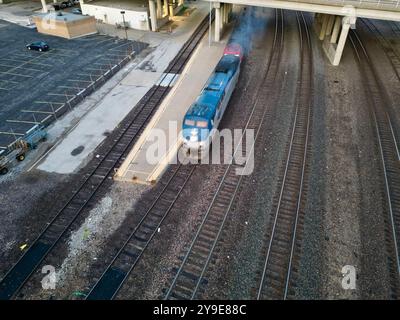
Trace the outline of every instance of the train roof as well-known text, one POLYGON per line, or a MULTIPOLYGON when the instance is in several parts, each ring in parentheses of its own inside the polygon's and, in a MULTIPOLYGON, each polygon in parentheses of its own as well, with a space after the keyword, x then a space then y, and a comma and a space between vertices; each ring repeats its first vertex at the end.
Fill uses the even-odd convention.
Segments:
POLYGON ((222 73, 214 73, 212 77, 210 77, 210 78, 203 90, 203 92, 213 94, 213 92, 217 92, 223 90, 225 86, 225 85, 228 81, 226 74, 222 73))
POLYGON ((189 109, 186 114, 186 116, 191 116, 205 118, 213 117, 214 115, 215 109, 222 95, 224 88, 225 81, 225 77, 220 77, 216 73, 210 80, 199 96, 196 101, 189 109))
POLYGON ((239 67, 240 61, 239 57, 232 55, 224 55, 217 65, 213 73, 210 77, 196 101, 189 109, 186 114, 186 117, 193 117, 210 118, 214 116, 216 107, 223 94, 225 88, 232 76, 239 67))
POLYGON ((207 118, 211 116, 212 116, 213 109, 211 105, 207 104, 204 104, 199 101, 194 102, 189 109, 186 114, 186 117, 196 117, 207 118))
POLYGON ((217 65, 213 73, 210 77, 202 92, 202 95, 205 94, 212 96, 217 96, 219 98, 226 86, 232 76, 235 72, 239 66, 240 62, 240 58, 232 55, 223 56, 217 65))
POLYGON ((223 56, 217 65, 215 69, 215 72, 220 73, 228 73, 229 71, 234 72, 236 71, 239 66, 240 60, 241 59, 237 56, 228 54, 223 56))

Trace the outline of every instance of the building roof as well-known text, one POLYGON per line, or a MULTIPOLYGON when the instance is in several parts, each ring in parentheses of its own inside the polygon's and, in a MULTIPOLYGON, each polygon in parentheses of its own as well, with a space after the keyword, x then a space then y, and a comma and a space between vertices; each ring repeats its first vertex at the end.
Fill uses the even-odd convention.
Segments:
POLYGON ((133 10, 138 11, 143 10, 147 10, 148 6, 148 0, 94 0, 89 2, 85 2, 85 4, 99 6, 114 8, 120 9, 123 10, 133 10))
POLYGON ((87 19, 92 17, 84 15, 73 14, 68 12, 62 12, 62 15, 59 15, 60 11, 56 12, 40 13, 34 15, 34 16, 39 17, 43 19, 46 19, 60 21, 66 22, 79 21, 87 19))

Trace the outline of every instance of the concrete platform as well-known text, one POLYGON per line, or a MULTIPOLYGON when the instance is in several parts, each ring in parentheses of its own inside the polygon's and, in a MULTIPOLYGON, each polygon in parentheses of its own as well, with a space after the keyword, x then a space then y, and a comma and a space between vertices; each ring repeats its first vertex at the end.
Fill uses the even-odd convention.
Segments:
MULTIPOLYGON (((135 61, 125 67, 104 85, 96 94, 92 94, 73 110, 80 113, 71 112, 71 117, 68 113, 63 119, 59 119, 55 125, 49 128, 49 143, 54 144, 52 148, 36 161, 30 169, 37 168, 44 171, 66 174, 76 172, 89 161, 92 157, 97 155, 94 151, 106 138, 107 134, 115 128, 118 124, 136 105, 145 94, 159 79, 168 65, 204 18, 208 13, 208 7, 207 3, 203 3, 171 34, 163 36, 163 40, 158 42, 153 51, 148 54, 143 60, 135 61), (78 154, 73 150, 83 150, 78 154)), ((162 36, 152 32, 151 35, 162 36)), ((142 32, 139 37, 143 38, 142 32)))
POLYGON ((182 143, 181 137, 179 135, 184 115, 190 106, 195 100, 221 57, 227 41, 231 32, 226 30, 224 39, 218 43, 213 42, 209 47, 208 33, 203 39, 189 61, 184 70, 156 113, 118 171, 114 177, 115 180, 144 184, 152 184, 157 182, 180 147, 182 143), (148 160, 148 150, 154 143, 152 134, 154 129, 163 131, 167 138, 167 144, 165 149, 165 153, 160 156, 162 160, 155 164, 148 160), (178 130, 173 130, 176 126, 178 130))

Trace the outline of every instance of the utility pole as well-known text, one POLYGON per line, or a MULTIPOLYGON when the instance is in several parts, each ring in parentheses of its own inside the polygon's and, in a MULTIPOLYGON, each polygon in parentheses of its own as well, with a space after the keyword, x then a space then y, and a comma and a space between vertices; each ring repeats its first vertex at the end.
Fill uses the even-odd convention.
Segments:
POLYGON ((212 37, 211 32, 212 32, 211 28, 212 20, 211 14, 212 10, 212 4, 210 0, 209 11, 209 47, 211 47, 211 41, 212 37))
POLYGON ((123 26, 125 31, 126 39, 127 40, 128 40, 127 29, 126 25, 125 24, 125 19, 124 17, 125 11, 121 11, 120 13, 122 14, 123 22, 123 26))

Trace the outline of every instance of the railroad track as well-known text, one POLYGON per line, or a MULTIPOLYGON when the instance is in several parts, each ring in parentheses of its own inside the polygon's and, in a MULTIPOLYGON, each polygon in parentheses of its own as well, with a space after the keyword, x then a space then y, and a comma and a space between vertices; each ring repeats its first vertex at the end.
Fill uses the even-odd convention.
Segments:
POLYGON ((206 17, 166 69, 159 85, 154 86, 141 100, 132 114, 128 115, 117 129, 109 149, 102 155, 93 159, 87 173, 79 186, 73 194, 23 255, 19 259, 15 265, 8 271, 0 283, 0 300, 13 298, 22 288, 50 252, 61 240, 71 228, 76 220, 82 217, 84 210, 95 198, 106 181, 111 180, 115 169, 120 166, 130 148, 144 129, 147 123, 169 90, 169 84, 162 86, 163 81, 172 73, 180 73, 194 50, 207 31, 210 18, 206 17))
POLYGON ((108 300, 113 299, 118 293, 123 284, 139 261, 144 251, 157 233, 160 226, 171 210, 197 166, 183 165, 179 164, 165 185, 160 193, 154 200, 140 221, 106 269, 87 295, 87 300, 108 300))
MULTIPOLYGON (((237 194, 242 180, 243 175, 237 175, 237 169, 244 169, 233 162, 226 166, 224 173, 216 190, 213 198, 188 248, 184 254, 183 260, 177 268, 174 276, 169 285, 165 290, 165 295, 164 299, 195 299, 199 294, 206 282, 205 274, 223 230, 224 226, 237 194)), ((265 105, 265 101, 269 101, 270 89, 274 87, 276 78, 279 68, 283 43, 283 12, 280 10, 276 10, 276 15, 275 34, 271 53, 264 77, 256 91, 255 100, 252 105, 252 109, 244 129, 254 129, 256 140, 268 109, 265 105)), ((235 148, 234 155, 239 149, 235 148)))
MULTIPOLYGON (((123 285, 131 274, 142 257, 144 252, 156 234, 163 222, 170 212, 196 168, 198 165, 185 165, 179 164, 174 168, 170 168, 175 171, 167 180, 165 185, 159 195, 155 199, 138 224, 118 251, 103 273, 96 281, 89 292, 86 297, 87 300, 104 300, 115 299, 123 285)), ((222 177, 224 171, 220 169, 222 177)), ((250 85, 247 82, 246 86, 250 85)))
POLYGON ((299 222, 302 218, 302 204, 305 198, 305 177, 309 144, 312 109, 313 81, 313 63, 310 36, 307 23, 302 13, 297 13, 297 19, 299 31, 301 51, 300 56, 300 76, 297 94, 297 102, 287 154, 284 166, 283 178, 280 182, 280 187, 269 229, 267 235, 267 246, 263 263, 262 273, 257 292, 257 299, 287 299, 297 237, 299 232, 299 222))
POLYGON ((399 81, 400 81, 400 55, 396 48, 391 44, 391 42, 386 39, 382 33, 372 22, 367 19, 361 19, 362 23, 373 33, 377 36, 379 42, 390 62, 392 66, 399 81))
POLYGON ((391 298, 396 299, 400 298, 400 262, 399 258, 400 236, 400 155, 393 125, 387 107, 390 103, 383 86, 375 70, 365 47, 356 32, 352 30, 349 37, 359 64, 366 93, 368 97, 370 111, 376 132, 376 137, 382 165, 384 190, 387 204, 387 215, 384 216, 386 226, 385 230, 386 246, 388 257, 389 272, 391 279, 391 298))
POLYGON ((398 23, 393 21, 388 21, 388 22, 390 25, 392 30, 395 35, 400 37, 400 27, 398 23))

